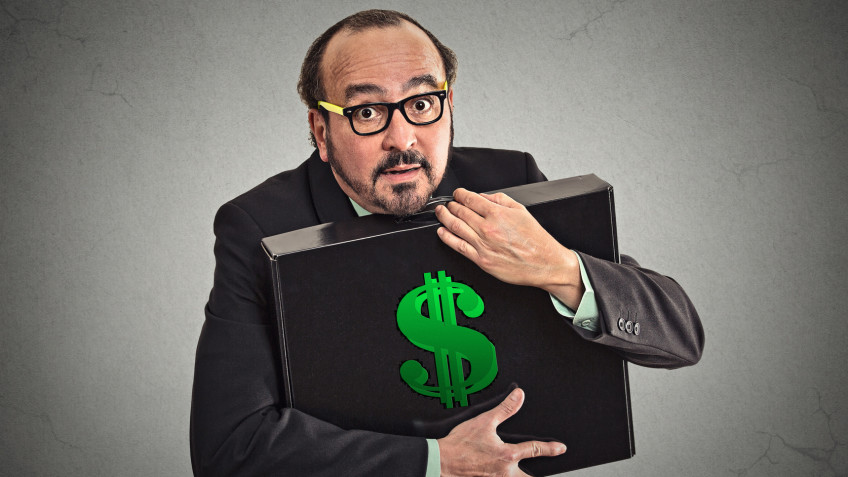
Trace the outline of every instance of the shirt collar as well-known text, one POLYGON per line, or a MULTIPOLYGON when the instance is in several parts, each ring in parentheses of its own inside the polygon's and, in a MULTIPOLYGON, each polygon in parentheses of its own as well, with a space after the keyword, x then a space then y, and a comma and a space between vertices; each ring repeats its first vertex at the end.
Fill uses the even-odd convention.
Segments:
POLYGON ((348 198, 352 206, 358 217, 362 217, 366 216, 371 215, 371 213, 361 206, 351 198, 348 195, 348 198))

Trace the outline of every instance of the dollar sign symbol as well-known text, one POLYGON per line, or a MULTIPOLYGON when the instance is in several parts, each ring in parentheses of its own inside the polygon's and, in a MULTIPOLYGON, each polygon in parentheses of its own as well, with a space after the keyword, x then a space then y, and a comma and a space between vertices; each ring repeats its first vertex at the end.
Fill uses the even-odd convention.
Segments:
POLYGON ((455 402, 461 407, 468 405, 468 395, 481 390, 491 384, 497 374, 497 364, 494 345, 482 334, 475 330, 457 325, 454 301, 456 295, 456 306, 469 318, 477 318, 484 312, 484 304, 480 296, 469 286, 455 282, 442 271, 438 271, 438 279, 433 279, 430 273, 424 273, 424 284, 408 292, 401 300, 396 313, 399 329, 412 344, 434 354, 436 371, 436 386, 426 385, 430 374, 417 360, 406 360, 400 367, 401 378, 415 391, 425 396, 438 397, 446 408, 453 408, 455 402), (469 362, 470 372, 465 376, 463 360, 469 362), (428 317, 421 312, 426 301, 428 317))

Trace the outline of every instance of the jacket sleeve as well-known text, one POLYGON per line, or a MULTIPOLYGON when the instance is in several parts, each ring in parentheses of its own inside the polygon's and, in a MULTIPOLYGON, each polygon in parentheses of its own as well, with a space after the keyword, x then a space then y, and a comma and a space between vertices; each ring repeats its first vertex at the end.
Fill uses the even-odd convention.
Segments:
POLYGON ((583 338, 613 348, 629 361, 639 365, 672 369, 696 364, 700 359, 704 345, 704 332, 697 312, 686 294, 677 282, 670 278, 641 267, 632 257, 621 255, 621 265, 578 252, 594 289, 600 315, 598 333, 577 327, 573 327, 583 338))
MULTIPOLYGON (((594 291, 599 311, 599 332, 594 332, 574 325, 575 331, 583 338, 613 348, 629 361, 647 367, 677 368, 696 364, 701 356, 704 344, 704 333, 698 314, 685 292, 673 279, 640 267, 637 261, 626 255, 621 256, 622 264, 615 264, 579 252, 594 291)), ((529 153, 524 153, 528 182, 537 182, 547 180, 529 153)))
POLYGON ((216 263, 213 286, 205 312, 206 316, 197 347, 191 409, 190 435, 192 467, 196 475, 241 475, 362 476, 370 475, 423 476, 426 468, 427 444, 423 438, 396 436, 357 430, 345 430, 283 405, 276 323, 272 299, 269 264, 259 244, 263 234, 253 219, 236 205, 229 203, 220 208, 215 220, 216 243, 214 248, 216 263))

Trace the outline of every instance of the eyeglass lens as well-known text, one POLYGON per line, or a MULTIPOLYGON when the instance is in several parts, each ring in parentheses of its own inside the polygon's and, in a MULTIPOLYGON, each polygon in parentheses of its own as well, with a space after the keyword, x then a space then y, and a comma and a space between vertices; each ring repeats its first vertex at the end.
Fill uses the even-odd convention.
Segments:
MULTIPOLYGON (((440 97, 435 94, 425 94, 408 98, 402 105, 404 118, 409 122, 416 125, 426 124, 436 120, 441 116, 442 104, 440 97)), ((359 107, 352 111, 351 122, 355 131, 362 134, 366 134, 382 129, 391 118, 388 105, 382 104, 372 104, 359 107)))

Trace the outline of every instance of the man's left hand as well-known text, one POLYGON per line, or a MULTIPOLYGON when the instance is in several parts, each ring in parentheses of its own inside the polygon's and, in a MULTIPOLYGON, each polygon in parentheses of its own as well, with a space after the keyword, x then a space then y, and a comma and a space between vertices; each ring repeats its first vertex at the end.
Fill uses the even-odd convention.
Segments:
POLYGON ((444 243, 471 260, 489 274, 507 283, 542 288, 555 296, 571 309, 577 309, 585 289, 581 279, 578 260, 575 253, 559 244, 532 216, 525 207, 503 193, 491 194, 479 194, 460 188, 454 192, 454 201, 436 208, 436 216, 444 226, 438 229, 438 235, 444 243))

